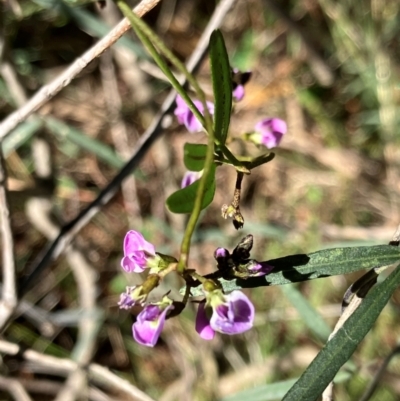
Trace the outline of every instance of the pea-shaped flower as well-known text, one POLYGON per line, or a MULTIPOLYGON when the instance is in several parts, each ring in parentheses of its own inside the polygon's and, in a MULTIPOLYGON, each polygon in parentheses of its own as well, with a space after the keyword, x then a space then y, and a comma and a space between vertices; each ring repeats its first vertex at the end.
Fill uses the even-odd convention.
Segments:
POLYGON ((277 118, 267 118, 258 122, 255 126, 255 132, 245 135, 246 139, 250 140, 256 144, 261 144, 265 146, 269 149, 276 147, 280 144, 283 136, 287 131, 287 125, 285 121, 281 119, 277 118))
POLYGON ((121 265, 123 269, 127 272, 132 272, 139 273, 144 271, 148 265, 149 259, 155 258, 155 247, 150 243, 146 241, 141 233, 132 230, 128 231, 125 237, 123 246, 124 256, 121 261, 121 265))
POLYGON ((119 308, 122 309, 128 309, 132 308, 135 304, 142 304, 146 301, 147 295, 147 294, 143 292, 143 287, 144 286, 141 285, 137 286, 128 286, 126 287, 126 291, 120 295, 120 299, 118 303, 119 308))
POLYGON ((181 182, 181 188, 184 188, 192 184, 196 181, 201 178, 202 172, 187 171, 184 175, 184 176, 181 182))
POLYGON ((237 102, 243 99, 243 98, 245 94, 245 87, 244 89, 245 84, 249 81, 252 75, 252 71, 242 72, 238 70, 240 69, 234 68, 232 70, 232 75, 233 99, 237 102))
MULTIPOLYGON (((179 124, 184 124, 190 133, 196 133, 202 131, 202 125, 197 118, 189 108, 186 103, 179 94, 176 98, 176 102, 177 106, 174 113, 178 120, 179 124)), ((202 103, 198 100, 194 100, 193 102, 202 115, 204 115, 204 108, 202 103)), ((214 106, 212 102, 206 102, 209 113, 212 115, 214 114, 214 106)))
POLYGON ((150 347, 154 347, 158 340, 164 326, 167 312, 173 308, 172 300, 165 297, 162 301, 156 304, 147 305, 137 317, 137 321, 133 324, 132 329, 134 340, 140 344, 150 347))
POLYGON ((212 331, 230 335, 239 334, 244 332, 252 328, 254 319, 254 306, 245 294, 236 290, 227 295, 222 294, 222 290, 216 290, 207 294, 207 300, 206 304, 200 304, 196 320, 196 330, 202 338, 208 340, 213 338, 212 331), (209 318, 207 312, 210 313, 211 306, 211 317, 209 318))
POLYGON ((202 338, 206 340, 210 340, 214 338, 215 332, 213 328, 211 327, 210 323, 210 319, 207 313, 205 305, 205 302, 201 302, 198 307, 198 310, 196 318, 195 327, 196 330, 200 336, 202 338))

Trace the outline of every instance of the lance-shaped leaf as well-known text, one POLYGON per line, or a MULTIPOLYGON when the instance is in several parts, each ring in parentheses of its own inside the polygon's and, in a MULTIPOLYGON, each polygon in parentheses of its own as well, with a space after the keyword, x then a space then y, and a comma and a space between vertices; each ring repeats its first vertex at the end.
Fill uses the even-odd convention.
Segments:
POLYGON ((284 397, 283 401, 291 401, 306 400, 310 401, 317 400, 320 395, 331 381, 340 368, 351 356, 359 344, 371 328, 389 299, 400 283, 400 268, 398 266, 386 280, 372 289, 352 315, 348 319, 343 326, 319 353, 300 378, 284 397))
MULTIPOLYGON (((308 254, 302 254, 292 255, 272 260, 265 262, 275 267, 271 273, 265 276, 245 279, 225 280, 220 278, 224 291, 228 292, 243 288, 251 288, 274 285, 279 285, 310 280, 319 278, 351 273, 360 270, 389 265, 395 263, 400 260, 400 251, 399 247, 388 245, 380 245, 376 246, 352 247, 327 249, 308 254)), ((191 290, 194 296, 202 295, 201 287, 196 287, 191 290)))
MULTIPOLYGON (((192 184, 170 195, 166 202, 169 210, 174 213, 191 213, 193 209, 198 187, 200 181, 198 180, 192 184)), ((206 208, 212 201, 214 197, 215 191, 215 165, 213 164, 210 172, 207 178, 206 184, 206 188, 203 199, 201 209, 206 208)))
POLYGON ((214 127, 215 137, 220 143, 224 145, 227 137, 232 106, 232 81, 230 64, 223 37, 219 30, 215 30, 212 34, 210 40, 210 54, 211 70, 215 105, 214 116, 214 127))
POLYGON ((186 143, 184 146, 184 163, 187 169, 191 171, 195 171, 197 172, 203 170, 207 151, 207 146, 203 144, 196 144, 186 143))

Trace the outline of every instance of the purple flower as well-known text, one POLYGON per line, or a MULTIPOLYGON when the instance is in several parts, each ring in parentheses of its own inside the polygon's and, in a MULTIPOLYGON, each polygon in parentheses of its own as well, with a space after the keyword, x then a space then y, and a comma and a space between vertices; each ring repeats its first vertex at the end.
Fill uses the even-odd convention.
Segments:
POLYGON ((196 331, 200 336, 202 338, 205 340, 211 340, 214 338, 215 332, 212 328, 210 324, 210 319, 207 315, 204 301, 199 304, 197 315, 196 318, 195 327, 196 331))
POLYGON ((118 305, 120 309, 129 309, 131 308, 137 303, 143 304, 147 298, 147 294, 143 294, 143 286, 141 285, 139 286, 130 286, 126 287, 126 292, 125 292, 120 295, 120 299, 118 303, 118 305))
POLYGON ((242 333, 252 328, 254 317, 254 307, 250 300, 241 292, 236 290, 225 296, 225 302, 221 304, 217 305, 213 308, 213 313, 210 320, 210 325, 213 330, 230 335, 242 333))
POLYGON ((273 270, 274 266, 267 264, 269 263, 263 262, 258 262, 254 261, 257 262, 247 267, 251 277, 258 277, 263 276, 268 274, 273 270))
POLYGON ((243 85, 237 85, 235 89, 233 89, 233 92, 232 92, 234 100, 237 101, 239 101, 243 99, 245 93, 243 85))
POLYGON ((187 171, 184 176, 181 183, 181 188, 184 188, 192 184, 196 181, 201 177, 201 172, 199 172, 187 171))
POLYGON ((136 322, 132 325, 133 336, 136 342, 146 346, 153 347, 157 342, 165 323, 166 315, 169 310, 173 308, 172 301, 164 297, 164 300, 158 304, 147 305, 137 317, 136 322))
POLYGON ((231 256, 228 250, 224 248, 220 247, 216 249, 214 253, 214 257, 217 261, 221 260, 224 260, 231 256))
POLYGON ((121 261, 121 265, 123 269, 127 272, 132 272, 139 273, 144 271, 147 266, 147 260, 150 258, 155 256, 155 247, 150 243, 145 240, 141 233, 132 230, 128 231, 125 237, 123 246, 124 256, 121 261))
POLYGON ((266 118, 257 123, 255 127, 255 133, 250 136, 251 140, 258 144, 262 144, 269 149, 273 148, 278 146, 283 136, 287 131, 287 126, 286 122, 278 118, 266 118))
MULTIPOLYGON (((174 113, 177 118, 179 123, 185 125, 189 132, 194 133, 198 132, 202 130, 202 125, 189 108, 181 96, 177 95, 176 100, 177 107, 174 111, 174 113)), ((204 115, 204 108, 202 103, 198 100, 194 100, 193 102, 200 112, 200 113, 204 115)), ((210 114, 213 115, 214 113, 214 107, 213 103, 207 101, 207 107, 210 114)))
POLYGON ((243 72, 236 68, 232 68, 232 76, 233 98, 235 101, 239 101, 243 99, 245 92, 244 85, 250 80, 252 73, 251 71, 243 72))
POLYGON ((202 338, 208 340, 213 338, 215 331, 225 334, 232 335, 244 332, 252 328, 254 317, 254 307, 250 300, 241 292, 236 290, 227 295, 223 295, 221 290, 216 290, 207 294, 207 300, 206 305, 202 304, 199 305, 198 313, 196 319, 196 330, 202 338), (211 319, 207 315, 207 306, 211 306, 212 310, 211 319))

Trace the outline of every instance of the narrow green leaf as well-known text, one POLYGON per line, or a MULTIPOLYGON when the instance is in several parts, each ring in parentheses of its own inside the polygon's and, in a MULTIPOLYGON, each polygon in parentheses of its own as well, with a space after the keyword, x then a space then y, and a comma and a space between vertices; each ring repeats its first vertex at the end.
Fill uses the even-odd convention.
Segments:
MULTIPOLYGON (((199 179, 192 184, 170 195, 166 202, 169 210, 174 213, 191 213, 193 209, 199 183, 199 179)), ((206 182, 206 187, 201 208, 202 209, 206 208, 212 201, 214 197, 215 191, 215 165, 212 165, 212 168, 206 182)))
POLYGON ((317 311, 301 293, 294 285, 286 285, 281 287, 281 290, 291 303, 297 310, 301 316, 302 320, 313 333, 322 341, 326 341, 331 333, 331 330, 329 326, 317 311))
MULTIPOLYGON (((274 270, 268 276, 246 279, 227 280, 219 279, 226 293, 236 289, 287 284, 295 282, 299 282, 336 275, 346 274, 360 270, 389 265, 394 263, 400 260, 400 251, 399 247, 388 245, 378 245, 375 246, 337 248, 322 250, 313 253, 292 255, 272 260, 265 262, 275 267, 274 270)), ((194 296, 202 294, 200 287, 192 288, 192 293, 194 296)))
POLYGON ((195 90, 200 99, 205 100, 204 94, 193 75, 188 71, 186 67, 168 48, 161 39, 141 18, 137 16, 123 0, 116 0, 117 4, 124 15, 129 21, 133 29, 138 37, 142 42, 156 63, 166 76, 171 85, 184 100, 197 119, 199 120, 204 127, 211 126, 211 121, 207 122, 207 118, 205 119, 193 102, 182 85, 175 76, 169 66, 165 61, 161 54, 170 61, 170 63, 176 67, 178 71, 180 71, 195 90))
POLYGON ((184 146, 184 163, 187 169, 191 171, 199 171, 203 170, 207 151, 207 145, 201 144, 196 144, 186 143, 184 146))
POLYGON ((374 287, 355 311, 348 319, 343 326, 330 341, 326 344, 293 387, 292 387, 282 401, 292 401, 305 400, 310 401, 317 400, 343 364, 349 359, 359 344, 371 328, 381 312, 400 283, 400 269, 398 266, 384 282, 374 287))
MULTIPOLYGON (((103 37, 108 34, 111 29, 108 25, 101 20, 100 17, 96 17, 84 9, 79 7, 71 7, 69 4, 68 9, 69 13, 78 24, 80 26, 91 35, 97 37, 103 37)), ((139 45, 128 38, 126 34, 116 42, 116 46, 123 46, 141 59, 149 60, 149 57, 143 49, 139 45)))
POLYGON ((6 157, 13 151, 17 149, 22 145, 28 141, 38 131, 43 127, 43 123, 41 119, 37 116, 33 116, 25 122, 21 124, 6 137, 5 138, 2 143, 2 150, 5 157, 6 157))
POLYGON ((214 130, 216 139, 222 144, 225 144, 228 132, 229 125, 232 106, 232 81, 230 64, 223 37, 219 30, 215 30, 211 36, 210 41, 210 55, 211 69, 213 88, 215 105, 214 116, 214 130))
POLYGON ((108 146, 97 140, 89 137, 83 133, 83 132, 72 127, 59 120, 52 117, 44 117, 44 120, 47 127, 53 134, 60 138, 64 138, 69 140, 85 150, 96 155, 100 159, 112 166, 120 169, 124 164, 123 160, 108 146))
MULTIPOLYGON (((219 401, 268 401, 281 400, 298 379, 297 377, 296 379, 284 380, 269 384, 265 384, 254 387, 223 398, 223 399, 219 401)), ((335 376, 334 382, 337 383, 345 381, 350 379, 353 372, 341 371, 335 376)))
POLYGON ((244 401, 242 400, 251 401, 269 401, 280 400, 287 392, 293 385, 296 381, 296 379, 290 379, 292 380, 279 381, 279 382, 263 385, 258 386, 238 393, 234 395, 228 397, 224 397, 221 401, 244 401))

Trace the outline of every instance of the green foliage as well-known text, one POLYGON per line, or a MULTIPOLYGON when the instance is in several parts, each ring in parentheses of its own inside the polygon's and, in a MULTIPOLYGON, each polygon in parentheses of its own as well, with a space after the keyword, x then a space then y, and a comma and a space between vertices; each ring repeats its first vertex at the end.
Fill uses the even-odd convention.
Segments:
POLYGON ((184 146, 184 163, 187 169, 191 171, 195 171, 198 172, 203 170, 207 151, 207 145, 199 144, 194 144, 186 143, 184 146))
POLYGON ((89 137, 79 130, 72 127, 55 118, 47 117, 44 120, 46 126, 54 135, 60 139, 66 139, 77 145, 82 149, 94 154, 99 158, 111 166, 118 168, 120 168, 125 164, 122 160, 111 148, 100 141, 89 137))
POLYGON ((211 36, 210 41, 210 51, 211 72, 213 87, 215 107, 214 116, 214 131, 216 139, 223 145, 225 144, 227 138, 231 114, 232 104, 232 81, 230 64, 223 37, 220 31, 216 29, 211 36))
MULTIPOLYGON (((200 184, 200 180, 197 180, 192 184, 184 188, 177 191, 169 196, 166 202, 169 210, 174 213, 190 213, 193 211, 195 200, 196 202, 197 191, 200 184)), ((215 165, 212 165, 211 171, 207 177, 204 196, 202 201, 201 208, 202 209, 206 208, 212 201, 214 197, 216 185, 215 182, 215 165)))
POLYGON ((310 303, 294 285, 285 285, 280 288, 282 292, 291 303, 297 310, 302 318, 304 322, 310 330, 312 332, 322 341, 326 341, 331 333, 331 330, 329 326, 321 316, 310 303))
MULTIPOLYGON (((369 269, 375 267, 386 266, 397 262, 400 258, 400 248, 388 245, 377 245, 379 246, 338 248, 322 250, 308 254, 303 254, 291 255, 265 262, 275 267, 274 270, 266 276, 243 279, 229 280, 219 279, 225 292, 229 292, 237 289, 246 288, 254 288, 264 286, 280 285, 326 277, 345 274, 365 269, 369 269)), ((196 288, 192 290, 193 295, 201 295, 201 288, 196 288)))
POLYGON ((320 395, 334 377, 336 373, 340 368, 351 356, 358 345, 369 331, 381 312, 400 283, 400 269, 398 266, 385 281, 373 288, 360 305, 323 349, 317 356, 300 378, 283 399, 285 401, 292 401, 305 400, 310 401, 318 399, 320 395))

